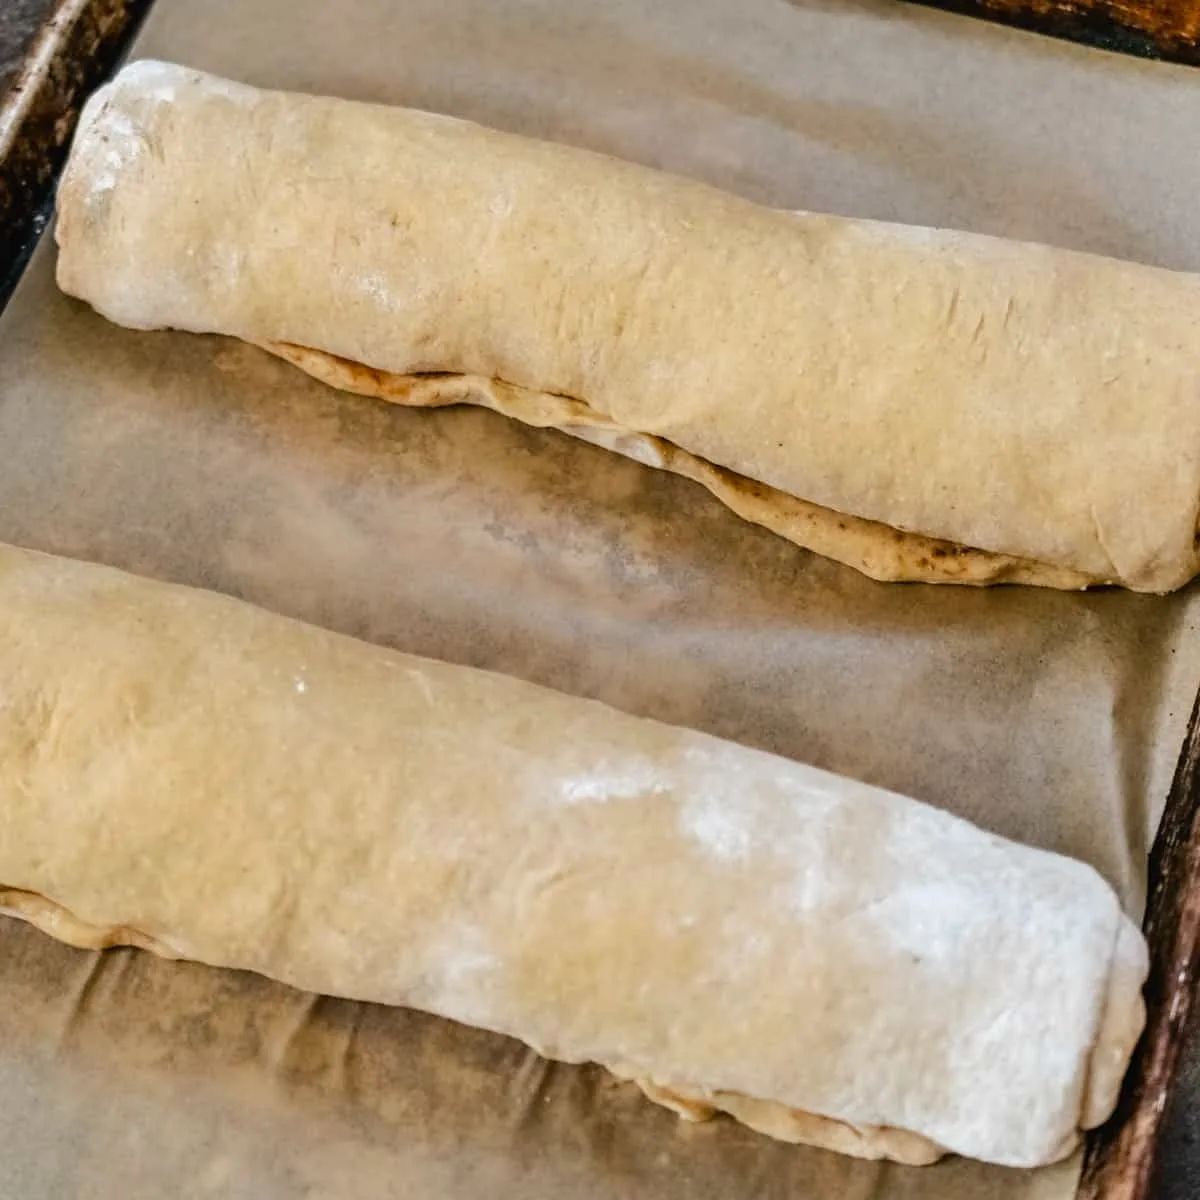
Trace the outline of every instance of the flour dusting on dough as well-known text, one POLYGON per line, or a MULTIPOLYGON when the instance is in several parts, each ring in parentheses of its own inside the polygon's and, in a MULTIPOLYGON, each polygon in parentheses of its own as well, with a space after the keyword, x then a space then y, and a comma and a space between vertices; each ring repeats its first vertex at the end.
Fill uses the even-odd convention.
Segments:
POLYGON ((395 305, 395 298, 385 277, 380 273, 373 273, 365 275, 357 276, 354 280, 354 285, 358 291, 373 299, 377 300, 388 306, 395 305))
POLYGON ((110 110, 105 116, 92 152, 100 164, 93 176, 87 194, 87 202, 91 203, 104 196, 116 187, 119 175, 140 156, 143 144, 141 132, 128 116, 110 110))
POLYGON ((485 932, 476 925, 458 924, 445 928, 439 941, 431 949, 428 963, 429 999, 435 1010, 445 1016, 464 1021, 486 1021, 492 986, 503 965, 485 932))
POLYGON ((685 751, 683 757, 687 767, 680 798, 679 821, 682 831, 709 855, 720 860, 738 861, 746 858, 756 842, 759 822, 747 790, 741 783, 745 752, 729 746, 692 744, 685 751))
POLYGON ((749 855, 753 842, 753 829, 745 814, 722 806, 722 796, 709 794, 690 798, 685 802, 682 814, 684 831, 714 857, 730 860, 744 859, 749 855))
MULTIPOLYGON (((809 779, 797 780, 764 756, 749 760, 745 748, 720 745, 689 747, 684 756, 689 768, 680 811, 681 828, 713 856, 734 861, 746 858, 760 846, 768 843, 794 862, 813 860, 809 845, 796 845, 798 827, 788 810, 799 807, 806 815, 802 840, 807 844, 810 824, 813 836, 818 837, 825 813, 838 811, 842 802, 835 791, 809 779), (765 772, 751 767, 750 763, 767 768, 765 772), (778 840, 785 836, 786 846, 778 840)), ((802 878, 797 882, 802 893, 811 892, 815 882, 802 878)))
POLYGON ((258 94, 252 87, 235 81, 213 78, 185 68, 153 59, 136 60, 126 67, 117 81, 118 85, 132 85, 139 97, 145 96, 159 103, 174 103, 178 97, 178 86, 182 81, 192 86, 203 80, 210 91, 227 99, 246 105, 256 102, 258 94))
POLYGON ((564 779, 560 784, 558 796, 561 802, 568 805, 634 799, 644 796, 661 794, 666 790, 659 771, 653 764, 643 761, 634 761, 615 768, 604 768, 564 779))
POLYGON ((935 882, 930 882, 897 890, 861 912, 858 919, 875 927, 884 944, 908 953, 915 963, 926 969, 942 967, 952 972, 970 953, 972 945, 978 941, 980 919, 988 911, 977 894, 962 887, 935 882))

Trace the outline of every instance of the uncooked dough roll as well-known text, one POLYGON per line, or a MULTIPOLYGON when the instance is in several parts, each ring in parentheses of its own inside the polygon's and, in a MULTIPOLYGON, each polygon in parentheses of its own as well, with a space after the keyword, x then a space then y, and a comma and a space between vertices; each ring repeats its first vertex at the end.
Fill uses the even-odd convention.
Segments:
POLYGON ((1142 1023, 1146 946, 1104 881, 1087 865, 1003 840, 924 804, 799 764, 496 675, 403 655, 279 617, 229 598, 132 577, 109 569, 0 546, 0 906, 79 946, 131 944, 212 964, 256 971, 304 989, 423 1009, 518 1038, 556 1060, 600 1062, 693 1118, 724 1111, 774 1136, 909 1162, 928 1162, 948 1151, 1021 1167, 1057 1160, 1109 1114, 1142 1023))
POLYGON ((135 62, 87 104, 59 193, 59 284, 123 325, 222 333, 262 345, 337 386, 409 404, 484 403, 530 423, 561 428, 698 480, 743 516, 879 578, 1174 590, 1200 569, 1200 278, 995 238, 772 210, 690 181, 568 147, 529 140, 438 115, 253 89, 173 65, 135 62))

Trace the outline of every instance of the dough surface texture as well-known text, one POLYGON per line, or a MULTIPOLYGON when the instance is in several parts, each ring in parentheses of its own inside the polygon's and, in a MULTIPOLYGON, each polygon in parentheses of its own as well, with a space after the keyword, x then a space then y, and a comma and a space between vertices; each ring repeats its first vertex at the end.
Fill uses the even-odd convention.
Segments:
POLYGON ((1109 582, 1153 593, 1179 588, 1200 569, 1196 535, 1200 496, 1200 279, 1190 275, 992 237, 769 209, 701 184, 577 149, 518 137, 440 115, 257 89, 152 60, 132 64, 88 102, 59 192, 59 285, 121 325, 226 334, 273 350, 334 385, 407 404, 483 403, 533 424, 555 426, 699 481, 742 516, 879 579, 972 583, 1023 582, 1071 589, 1109 582))
POLYGON ((918 1163, 952 1152, 1019 1167, 1059 1159, 1110 1112, 1142 1022, 1146 946, 1103 879, 1083 863, 1006 841, 919 802, 813 768, 494 674, 405 655, 276 616, 237 600, 10 547, 0 547, 0 907, 77 946, 135 945, 160 953, 260 973, 305 990, 417 1008, 517 1038, 555 1060, 602 1063, 693 1118, 723 1111, 770 1135, 918 1163))

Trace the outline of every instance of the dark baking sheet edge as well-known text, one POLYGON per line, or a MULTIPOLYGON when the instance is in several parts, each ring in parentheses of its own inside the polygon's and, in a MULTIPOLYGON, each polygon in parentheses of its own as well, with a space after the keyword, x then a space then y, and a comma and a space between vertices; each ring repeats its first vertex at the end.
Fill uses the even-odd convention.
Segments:
POLYGON ((59 0, 31 44, 10 91, 0 99, 0 309, 6 303, 50 214, 53 192, 84 99, 113 71, 149 8, 152 0, 59 0))
POLYGON ((1200 0, 914 0, 912 2, 1104 50, 1150 59, 1159 59, 1190 66, 1200 66, 1200 0))

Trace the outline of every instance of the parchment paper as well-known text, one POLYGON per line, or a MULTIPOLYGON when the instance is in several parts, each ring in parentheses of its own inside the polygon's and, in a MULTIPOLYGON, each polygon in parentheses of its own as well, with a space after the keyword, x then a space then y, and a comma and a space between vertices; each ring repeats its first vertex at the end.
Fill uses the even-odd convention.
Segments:
MULTIPOLYGON (((1197 590, 1168 598, 877 585, 736 519, 697 487, 578 443, 476 411, 410 412, 331 392, 256 351, 217 339, 120 331, 55 291, 47 241, 0 323, 0 538, 225 591, 329 627, 424 654, 494 668, 815 763, 924 798, 996 831, 1094 862, 1136 913, 1143 902, 1144 866, 1200 672, 1197 590)), ((1125 60, 918 9, 835 0, 793 5, 774 0, 530 0, 160 0, 137 49, 252 81, 436 109, 690 173, 773 204, 987 230, 1200 270, 1200 73, 1125 60)), ((831 1200, 1061 1200, 1073 1192, 1078 1164, 1022 1173, 953 1160, 931 1169, 899 1169, 773 1143, 725 1121, 690 1128, 597 1069, 549 1066, 510 1041, 416 1014, 309 997, 258 979, 121 951, 102 956, 72 952, 10 920, 0 924, 0 1197, 429 1197, 486 1200, 499 1196, 831 1200)))

